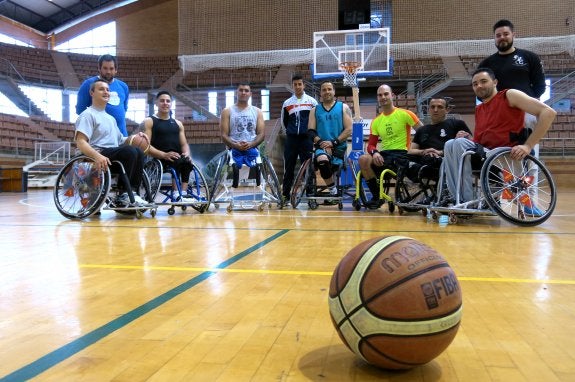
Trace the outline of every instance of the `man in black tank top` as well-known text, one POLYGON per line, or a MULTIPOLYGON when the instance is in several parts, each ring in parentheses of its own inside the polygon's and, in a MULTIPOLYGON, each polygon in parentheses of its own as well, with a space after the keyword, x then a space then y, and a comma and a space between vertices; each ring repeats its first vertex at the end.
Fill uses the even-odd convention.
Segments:
POLYGON ((188 196, 186 192, 190 175, 192 168, 192 164, 189 146, 186 139, 183 124, 178 120, 171 117, 171 105, 172 99, 170 93, 166 91, 161 91, 156 95, 155 102, 158 110, 155 115, 145 118, 141 125, 142 129, 150 138, 150 148, 148 154, 153 157, 161 160, 164 168, 173 167, 181 180, 182 197, 188 196))

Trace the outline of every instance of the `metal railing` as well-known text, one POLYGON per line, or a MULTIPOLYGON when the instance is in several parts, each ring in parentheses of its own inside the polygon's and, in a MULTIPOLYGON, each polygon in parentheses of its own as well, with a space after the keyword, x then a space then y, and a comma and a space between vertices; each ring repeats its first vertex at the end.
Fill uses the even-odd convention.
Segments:
POLYGON ((543 137, 539 143, 539 156, 558 156, 562 157, 573 156, 575 155, 575 138, 555 138, 543 137))

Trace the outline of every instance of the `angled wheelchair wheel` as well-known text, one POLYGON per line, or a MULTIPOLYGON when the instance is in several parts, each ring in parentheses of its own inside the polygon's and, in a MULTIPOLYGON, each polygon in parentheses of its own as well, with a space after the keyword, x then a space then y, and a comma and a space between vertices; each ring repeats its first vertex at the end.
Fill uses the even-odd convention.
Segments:
POLYGON ((551 175, 547 168, 535 157, 528 155, 525 159, 518 161, 511 158, 510 153, 511 149, 503 149, 487 158, 481 170, 481 186, 487 203, 492 210, 505 220, 520 226, 534 226, 542 223, 550 217, 555 208, 557 198, 555 185, 551 175))
POLYGON ((293 208, 296 208, 299 204, 304 196, 308 187, 308 184, 310 180, 311 172, 311 159, 306 159, 302 164, 296 176, 292 187, 291 194, 291 204, 293 208))
POLYGON ((147 175, 149 180, 150 190, 149 196, 152 199, 145 199, 150 202, 153 202, 160 189, 162 180, 163 168, 160 160, 153 158, 149 158, 144 165, 144 171, 147 175))
POLYGON ((266 157, 262 157, 262 176, 264 180, 266 185, 269 189, 272 196, 275 200, 280 208, 284 205, 282 205, 281 191, 280 184, 277 175, 274 170, 270 160, 266 157))
POLYGON ((423 204, 426 198, 426 195, 420 184, 412 181, 400 171, 398 173, 395 189, 395 202, 401 204, 401 209, 408 212, 416 212, 422 208, 415 205, 419 204, 423 204))
POLYGON ((59 212, 65 217, 71 219, 82 219, 88 217, 97 212, 105 201, 110 189, 111 179, 110 171, 99 171, 95 169, 93 160, 86 156, 79 156, 68 162, 61 170, 57 176, 53 192, 54 202, 59 212))
POLYGON ((212 183, 210 190, 211 199, 215 203, 219 201, 221 197, 225 192, 224 182, 228 176, 228 172, 232 170, 228 162, 228 155, 227 151, 219 154, 219 159, 217 160, 217 164, 212 183))
POLYGON ((191 206, 197 211, 201 213, 205 212, 208 208, 210 203, 210 191, 208 185, 204 176, 198 167, 194 163, 190 175, 187 192, 189 197, 185 201, 190 200, 191 206))
POLYGON ((356 207, 356 210, 360 210, 362 206, 367 206, 370 199, 371 194, 370 192, 368 196, 368 189, 365 181, 362 177, 361 179, 360 177, 358 187, 359 198, 358 200, 356 195, 356 200, 360 201, 359 205, 358 203, 359 208, 356 207))

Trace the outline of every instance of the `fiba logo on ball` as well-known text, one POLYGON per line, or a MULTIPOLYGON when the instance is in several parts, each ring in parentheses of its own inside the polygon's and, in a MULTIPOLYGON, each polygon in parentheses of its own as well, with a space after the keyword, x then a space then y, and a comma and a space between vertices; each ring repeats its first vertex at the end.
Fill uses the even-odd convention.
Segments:
POLYGON ((343 343, 364 360, 379 367, 391 369, 408 369, 431 361, 445 350, 453 340, 458 330, 462 313, 462 299, 460 286, 456 276, 446 260, 432 248, 411 238, 399 236, 390 236, 371 239, 361 243, 349 251, 340 262, 332 275, 329 293, 329 306, 331 319, 343 343))

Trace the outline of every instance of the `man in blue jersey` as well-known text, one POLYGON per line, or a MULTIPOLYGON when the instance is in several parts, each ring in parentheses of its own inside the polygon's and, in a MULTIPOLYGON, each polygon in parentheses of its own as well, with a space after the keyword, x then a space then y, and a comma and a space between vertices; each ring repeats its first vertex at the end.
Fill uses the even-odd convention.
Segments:
POLYGON ((126 125, 125 117, 128 106, 129 90, 128 85, 115 77, 117 73, 117 62, 116 57, 106 54, 99 57, 98 62, 99 75, 86 79, 81 86, 78 91, 77 97, 76 112, 79 115, 92 104, 92 99, 90 95, 90 85, 97 80, 105 80, 109 85, 110 97, 105 109, 107 113, 113 116, 117 123, 118 128, 124 137, 128 136, 126 125))
POLYGON ((329 193, 334 196, 338 193, 333 176, 333 169, 343 164, 343 160, 347 149, 347 140, 351 135, 353 122, 351 111, 348 105, 335 99, 335 91, 333 83, 327 81, 322 83, 320 89, 321 101, 316 107, 311 110, 308 125, 308 133, 314 144, 315 156, 315 168, 319 170, 321 176, 329 189, 329 193))

